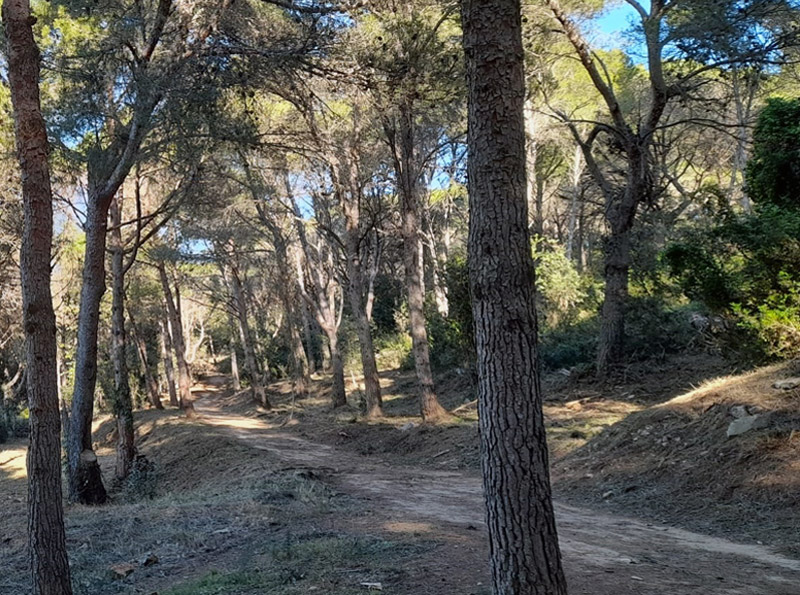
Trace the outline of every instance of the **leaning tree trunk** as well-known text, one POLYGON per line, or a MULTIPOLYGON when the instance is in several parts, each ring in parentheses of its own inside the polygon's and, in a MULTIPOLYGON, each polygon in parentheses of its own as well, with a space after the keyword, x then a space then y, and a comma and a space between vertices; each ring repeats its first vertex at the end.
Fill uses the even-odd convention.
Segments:
POLYGON ((98 330, 101 300, 105 290, 105 256, 107 223, 106 218, 108 209, 91 190, 87 203, 85 230, 85 250, 79 311, 74 385, 70 421, 70 430, 67 442, 69 491, 71 501, 87 504, 101 504, 106 502, 107 496, 102 480, 100 468, 92 446, 91 426, 93 414, 93 406, 97 377, 98 330))
POLYGON ((523 54, 519 0, 463 0, 462 9, 469 101, 468 121, 470 226, 468 243, 469 269, 476 337, 481 446, 493 592, 498 595, 565 595, 567 591, 561 561, 552 502, 540 383, 533 270, 526 203, 523 54))
POLYGON ((134 439, 133 408, 128 376, 127 355, 127 340, 125 326, 125 280, 124 247, 122 239, 122 211, 119 195, 112 202, 110 210, 111 226, 110 234, 111 238, 112 298, 111 324, 112 328, 112 360, 114 372, 114 390, 112 396, 112 410, 117 423, 118 436, 116 454, 115 475, 118 480, 128 478, 136 451, 134 439))
POLYGON ((159 321, 159 327, 161 354, 169 397, 170 406, 178 407, 179 403, 176 388, 174 367, 172 358, 173 350, 171 334, 169 322, 165 314, 164 319, 159 321))
POLYGON ((164 296, 165 307, 169 321, 169 326, 172 333, 172 340, 178 368, 178 399, 180 407, 189 418, 195 415, 193 400, 191 393, 191 375, 186 357, 186 351, 181 318, 174 299, 164 263, 159 263, 158 268, 164 296))
POLYGON ((15 120, 16 141, 21 172, 24 207, 24 226, 21 251, 21 280, 26 351, 27 389, 30 413, 30 439, 27 459, 29 552, 33 595, 72 595, 67 553, 62 504, 60 455, 60 418, 58 396, 56 323, 50 287, 53 215, 48 156, 49 149, 45 124, 41 114, 39 94, 39 53, 32 32, 33 21, 28 0, 4 0, 2 8, 2 16, 7 42, 8 74, 15 120))
POLYGON ((310 383, 309 364, 300 334, 301 317, 298 312, 298 306, 295 301, 296 296, 294 279, 290 268, 289 251, 287 243, 278 226, 263 213, 262 219, 270 228, 277 259, 279 276, 283 289, 280 293, 285 312, 291 353, 292 375, 296 394, 306 394, 310 383))

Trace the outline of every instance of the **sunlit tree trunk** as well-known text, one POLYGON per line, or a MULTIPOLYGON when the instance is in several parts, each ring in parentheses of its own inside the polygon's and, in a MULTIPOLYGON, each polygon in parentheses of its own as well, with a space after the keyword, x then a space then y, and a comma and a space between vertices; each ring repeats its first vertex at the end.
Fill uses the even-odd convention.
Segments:
POLYGON ((161 354, 164 367, 164 371, 169 398, 170 405, 174 407, 179 407, 179 402, 176 387, 173 359, 173 348, 169 321, 165 311, 163 316, 159 321, 159 327, 161 354))
POLYGON ((28 530, 32 593, 36 595, 72 595, 62 506, 60 420, 58 396, 56 322, 50 289, 53 221, 52 196, 48 158, 49 147, 39 99, 39 53, 32 32, 33 21, 28 0, 3 0, 2 15, 7 45, 7 70, 14 114, 17 151, 21 172, 24 207, 24 224, 21 252, 21 282, 26 355, 27 387, 30 415, 30 438, 27 459, 28 487, 28 530))

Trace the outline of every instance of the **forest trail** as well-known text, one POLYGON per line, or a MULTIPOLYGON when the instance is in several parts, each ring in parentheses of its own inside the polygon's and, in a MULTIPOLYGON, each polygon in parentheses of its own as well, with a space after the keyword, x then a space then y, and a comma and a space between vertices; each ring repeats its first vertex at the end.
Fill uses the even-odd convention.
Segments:
MULTIPOLYGON (((559 534, 572 593, 600 595, 796 595, 800 592, 800 561, 777 554, 767 546, 741 544, 680 529, 556 503, 559 534)), ((364 511, 370 526, 400 529, 407 527, 433 538, 456 535, 461 543, 459 550, 439 554, 448 559, 454 572, 476 572, 475 567, 483 568, 485 543, 481 481, 477 475, 466 473, 428 470, 392 465, 378 457, 367 457, 306 440, 257 418, 247 417, 226 411, 219 401, 222 391, 218 379, 210 379, 197 394, 196 408, 204 423, 223 429, 231 436, 253 448, 268 451, 294 468, 309 469, 320 474, 339 491, 367 501, 369 510, 364 511)))

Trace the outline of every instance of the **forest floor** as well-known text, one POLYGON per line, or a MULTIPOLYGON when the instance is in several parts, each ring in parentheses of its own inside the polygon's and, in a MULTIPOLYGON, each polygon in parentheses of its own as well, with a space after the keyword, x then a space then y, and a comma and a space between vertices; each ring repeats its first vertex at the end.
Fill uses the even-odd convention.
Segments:
MULTIPOLYGON (((407 595, 487 595, 486 547, 477 450, 477 431, 469 379, 457 370, 439 380, 442 399, 460 418, 447 426, 421 425, 414 415, 413 375, 402 371, 382 374, 388 419, 368 424, 359 421, 355 409, 328 411, 323 381, 307 398, 293 399, 287 383, 272 385, 273 411, 257 409, 244 391, 233 393, 224 377, 208 377, 194 389, 201 418, 187 421, 174 410, 137 412, 138 447, 155 468, 114 489, 112 505, 96 508, 68 505, 66 515, 76 595, 156 594, 163 595, 292 595, 312 592, 348 595, 376 590, 407 595)), ((731 529, 732 540, 679 528, 695 525, 690 516, 725 517, 732 510, 684 504, 684 519, 663 503, 654 504, 662 477, 645 469, 613 465, 608 456, 649 463, 649 435, 659 434, 661 423, 676 437, 686 425, 715 436, 726 422, 718 402, 732 399, 776 410, 797 398, 792 391, 773 397, 764 383, 788 374, 789 369, 773 368, 713 383, 688 394, 678 383, 701 384, 699 361, 666 362, 661 381, 652 367, 614 386, 597 387, 588 379, 555 375, 547 380, 546 416, 550 425, 560 538, 572 595, 797 595, 800 573, 789 533, 776 530, 782 522, 795 534, 797 517, 787 514, 766 524, 757 492, 742 490, 733 504, 744 527, 754 518, 762 524, 765 546, 754 541, 758 531, 731 529), (620 427, 636 438, 620 441, 620 427), (637 493, 645 502, 632 505, 637 493), (647 436, 635 434, 650 425, 647 436)), ((0 595, 26 593, 24 444, 17 441, 0 452, 0 506, 4 511, 0 532, 0 595)), ((760 433, 758 445, 770 442, 770 465, 794 452, 774 442, 783 439, 793 448, 794 438, 781 433, 789 422, 778 413, 771 429, 760 433)), ((113 468, 114 423, 104 418, 96 426, 97 448, 107 479, 113 468)), ((733 479, 742 485, 743 460, 719 457, 707 440, 715 464, 740 474, 733 479)), ((703 520, 717 536, 731 526, 703 520)), ((729 456, 734 441, 719 440, 729 456)), ((684 465, 674 475, 692 480, 684 465)), ((728 372, 721 363, 708 376, 728 372)), ((674 449, 657 445, 667 459, 674 449)), ((770 491, 782 491, 773 480, 770 491)))

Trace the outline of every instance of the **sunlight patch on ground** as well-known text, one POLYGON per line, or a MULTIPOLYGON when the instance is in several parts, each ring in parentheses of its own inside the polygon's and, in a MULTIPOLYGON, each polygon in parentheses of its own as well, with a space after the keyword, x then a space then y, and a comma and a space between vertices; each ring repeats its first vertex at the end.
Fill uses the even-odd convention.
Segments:
POLYGON ((0 452, 0 470, 13 480, 24 479, 27 477, 26 466, 26 449, 21 447, 7 450, 0 452))

